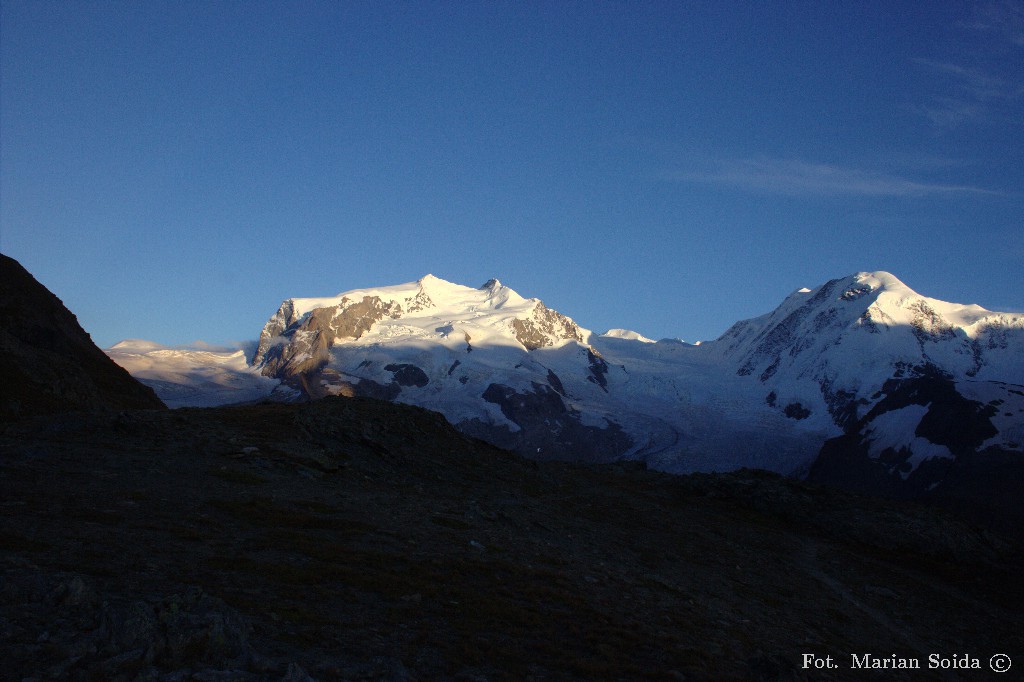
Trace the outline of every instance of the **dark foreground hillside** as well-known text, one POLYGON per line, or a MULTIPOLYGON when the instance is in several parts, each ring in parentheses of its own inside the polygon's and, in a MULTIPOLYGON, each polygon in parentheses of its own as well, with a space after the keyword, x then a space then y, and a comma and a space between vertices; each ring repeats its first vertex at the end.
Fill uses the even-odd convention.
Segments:
POLYGON ((754 472, 676 477, 622 466, 590 467, 525 461, 458 434, 438 414, 365 399, 328 399, 312 404, 42 417, 0 426, 0 657, 4 679, 137 680, 431 680, 1003 679, 987 669, 992 654, 1007 653, 1024 669, 1024 561, 1011 541, 929 509, 856 497, 754 472), (851 653, 919 659, 924 670, 878 674, 849 669, 851 653), (983 671, 928 671, 928 655, 977 657, 983 671), (834 657, 838 670, 804 670, 804 653, 834 657))
POLYGON ((35 414, 59 413, 70 410, 99 411, 113 409, 155 409, 165 407, 152 389, 139 383, 100 350, 60 299, 38 282, 19 262, 0 253, 0 378, 2 385, 0 396, 0 421, 35 414))

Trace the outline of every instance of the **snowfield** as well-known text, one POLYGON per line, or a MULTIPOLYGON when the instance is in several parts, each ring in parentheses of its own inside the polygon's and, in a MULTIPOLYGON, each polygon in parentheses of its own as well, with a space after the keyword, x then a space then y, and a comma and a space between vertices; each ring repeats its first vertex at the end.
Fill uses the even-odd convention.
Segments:
POLYGON ((125 340, 106 350, 107 355, 143 383, 153 388, 168 407, 198 406, 203 407, 259 400, 270 395, 280 381, 264 376, 248 363, 243 350, 208 350, 200 347, 190 348, 169 348, 149 341, 125 340))

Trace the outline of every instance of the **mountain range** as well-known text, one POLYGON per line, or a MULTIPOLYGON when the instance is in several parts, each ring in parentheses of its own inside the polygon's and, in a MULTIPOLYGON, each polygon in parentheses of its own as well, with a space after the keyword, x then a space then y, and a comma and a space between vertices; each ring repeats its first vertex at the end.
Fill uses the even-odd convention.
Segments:
MULTIPOLYGON (((400 403, 401 397, 432 385, 428 364, 384 367, 379 380, 341 374, 334 349, 375 334, 381 308, 396 322, 407 310, 404 300, 371 300, 345 318, 345 295, 314 330, 305 311, 272 319, 258 365, 248 361, 261 350, 168 349, 144 342, 120 343, 117 352, 165 379, 158 389, 181 400, 223 401, 247 395, 259 404, 170 410, 99 351, 61 302, 12 260, 0 259, 3 334, 0 488, 0 656, 11 679, 288 680, 558 679, 833 680, 852 678, 844 669, 809 667, 807 657, 889 656, 941 668, 915 671, 914 679, 957 679, 961 662, 979 666, 994 652, 1022 650, 1020 522, 985 528, 929 505, 878 499, 750 469, 728 473, 668 475, 634 463, 533 462, 459 432, 440 413, 400 403), (312 363, 289 376, 286 369, 308 361, 290 348, 303 331, 312 363), (398 402, 327 394, 375 390, 394 394, 398 402)), ((968 405, 957 381, 926 364, 887 379, 869 410, 854 400, 841 436, 826 441, 809 476, 859 461, 871 424, 913 406, 928 408, 917 429, 928 442, 945 441, 952 457, 925 458, 904 480, 913 481, 936 463, 949 462, 941 489, 986 491, 993 500, 1022 480, 1010 470, 1020 453, 990 444, 991 404, 968 405), (972 429, 959 429, 959 416, 973 411, 972 429)), ((603 335, 605 350, 566 318, 504 292, 512 321, 488 325, 489 306, 453 325, 449 337, 465 326, 463 358, 453 371, 485 370, 490 346, 505 346, 510 358, 562 349, 568 359, 546 378, 572 422, 630 436, 628 419, 609 412, 600 423, 572 393, 580 383, 611 397, 620 389, 609 347, 642 348, 648 361, 670 366, 676 353, 707 347, 652 342, 625 331, 603 335), (506 339, 509 327, 536 348, 516 348, 506 339)), ((819 417, 803 402, 784 418, 799 426, 819 417)), ((778 391, 755 375, 756 365, 731 379, 778 391)), ((531 406, 513 399, 495 409, 521 417, 531 406)), ((1019 490, 1000 502, 1008 514, 1019 508, 1019 490)), ((656 386, 633 361, 630 376, 656 386)), ((700 350, 707 367, 730 367, 700 350)), ((793 370, 780 358, 776 374, 793 370)), ((725 395, 712 383, 706 395, 725 395)))
POLYGON ((988 484, 964 481, 1006 480, 1006 471, 1019 472, 1024 454, 1024 316, 923 297, 887 272, 862 272, 794 292, 769 314, 736 323, 715 341, 691 344, 674 339, 652 340, 625 329, 596 334, 535 298, 525 298, 494 278, 477 288, 455 284, 430 275, 406 284, 354 290, 323 298, 289 298, 268 320, 251 352, 162 348, 139 340, 122 342, 106 352, 173 407, 259 400, 302 401, 332 395, 374 397, 438 410, 462 432, 532 458, 604 462, 638 459, 651 468, 674 473, 728 471, 748 467, 899 496, 941 496, 953 488, 982 505, 992 503, 988 484))

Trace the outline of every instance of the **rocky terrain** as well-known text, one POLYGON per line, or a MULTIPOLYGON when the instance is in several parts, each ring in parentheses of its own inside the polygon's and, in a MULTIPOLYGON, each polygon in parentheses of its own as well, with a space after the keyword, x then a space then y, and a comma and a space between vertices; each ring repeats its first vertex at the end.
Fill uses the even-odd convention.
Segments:
MULTIPOLYGON (((119 680, 588 680, 602 679, 775 680, 865 679, 866 672, 848 669, 851 653, 908 657, 965 654, 981 658, 1024 651, 1024 562, 1017 538, 972 526, 937 509, 854 496, 756 471, 675 476, 628 464, 594 465, 528 461, 458 433, 439 415, 420 408, 360 398, 329 398, 309 404, 70 414, 8 421, 0 432, 0 652, 6 679, 119 680), (801 668, 804 652, 833 656, 843 667, 828 671, 801 668)), ((887 673, 885 679, 976 679, 967 672, 926 670, 887 673)))

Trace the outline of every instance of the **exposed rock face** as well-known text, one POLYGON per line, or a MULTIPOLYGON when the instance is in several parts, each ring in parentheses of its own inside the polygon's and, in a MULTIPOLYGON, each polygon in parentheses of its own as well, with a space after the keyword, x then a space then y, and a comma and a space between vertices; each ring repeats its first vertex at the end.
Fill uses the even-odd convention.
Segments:
POLYGON ((261 335, 254 363, 263 365, 263 374, 283 379, 319 370, 330 361, 329 350, 337 338, 358 339, 377 322, 387 317, 394 319, 402 315, 402 305, 392 301, 385 302, 378 296, 364 296, 359 302, 343 298, 340 305, 315 309, 296 320, 293 301, 285 301, 275 316, 268 322, 261 335))
POLYGON ((405 303, 405 308, 407 312, 417 312, 435 307, 435 304, 427 292, 421 289, 415 296, 406 298, 405 303))
POLYGON ((265 358, 272 347, 283 342, 281 338, 285 330, 292 326, 298 321, 293 299, 283 301, 277 312, 269 319, 261 333, 253 360, 253 364, 257 364, 265 358))
POLYGON ((552 370, 548 369, 548 373, 547 377, 548 383, 558 394, 564 397, 566 396, 566 392, 560 379, 552 370))
POLYGON ((559 341, 574 340, 582 343, 585 339, 579 327, 572 320, 556 311, 549 309, 541 302, 537 302, 536 306, 529 317, 513 319, 511 323, 515 338, 528 350, 534 350, 553 345, 559 341))
POLYGON ((304 392, 309 398, 316 399, 332 396, 353 397, 361 397, 392 401, 396 399, 402 392, 402 386, 397 380, 393 379, 387 383, 383 383, 364 377, 354 381, 350 377, 344 376, 333 370, 326 369, 320 372, 307 375, 303 374, 297 375, 293 381, 298 380, 304 392))
POLYGON ((986 442, 998 433, 992 418, 1024 414, 1024 390, 1011 384, 981 384, 989 393, 987 402, 965 398, 951 378, 933 366, 909 369, 908 376, 887 381, 881 392, 883 396, 862 418, 848 425, 845 435, 826 441, 809 474, 809 480, 859 492, 911 499, 921 498, 942 501, 945 505, 959 507, 981 522, 1006 517, 1007 510, 1017 507, 1024 492, 1024 458, 999 446, 986 446, 986 442))
POLYGON ((537 299, 525 299, 494 278, 474 290, 429 275, 408 284, 342 293, 332 298, 288 299, 264 327, 253 362, 264 375, 282 380, 291 393, 314 399, 330 395, 370 397, 422 405, 439 410, 468 432, 532 457, 605 460, 625 455, 635 440, 607 415, 614 411, 602 408, 599 415, 583 414, 566 404, 579 404, 577 385, 583 383, 583 395, 592 391, 590 383, 609 393, 609 367, 598 351, 587 343, 590 334, 568 317, 550 309, 537 299))
POLYGON ((784 409, 784 413, 787 417, 798 420, 806 419, 811 413, 798 402, 787 405, 784 409))
POLYGON ((589 347, 587 351, 588 367, 590 375, 587 378, 587 380, 598 385, 606 392, 608 383, 606 376, 608 372, 608 365, 597 351, 589 347))
POLYGON ((0 254, 0 344, 0 375, 3 385, 0 407, 0 419, 10 419, 26 415, 78 410, 157 409, 165 407, 151 389, 140 384, 99 349, 59 299, 36 280, 13 258, 0 254))
MULTIPOLYGON (((407 363, 393 363, 385 366, 384 370, 394 372, 394 379, 400 386, 407 386, 424 387, 429 383, 429 379, 425 372, 417 366, 407 363)), ((454 367, 449 373, 454 370, 454 367)))

